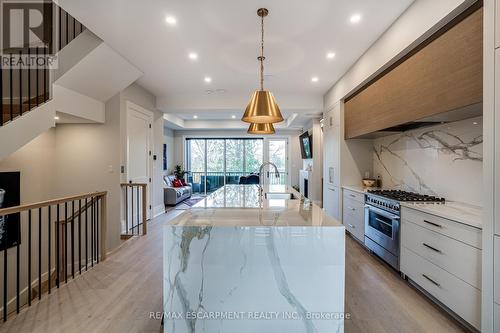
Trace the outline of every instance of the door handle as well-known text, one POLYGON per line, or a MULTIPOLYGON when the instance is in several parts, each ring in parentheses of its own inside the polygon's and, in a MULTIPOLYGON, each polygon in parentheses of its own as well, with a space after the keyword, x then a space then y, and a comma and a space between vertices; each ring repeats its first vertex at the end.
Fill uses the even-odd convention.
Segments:
POLYGON ((423 277, 433 284, 440 288, 441 286, 441 285, 429 277, 425 274, 422 274, 423 277))
POLYGON ((392 224, 390 224, 378 218, 375 218, 375 220, 383 224, 392 228, 392 224))
POLYGON ((422 243, 423 246, 434 251, 438 253, 442 253, 442 251, 425 243, 422 243))
POLYGON ((423 220, 424 222, 428 224, 439 228, 443 228, 443 226, 439 224, 426 220, 423 220))

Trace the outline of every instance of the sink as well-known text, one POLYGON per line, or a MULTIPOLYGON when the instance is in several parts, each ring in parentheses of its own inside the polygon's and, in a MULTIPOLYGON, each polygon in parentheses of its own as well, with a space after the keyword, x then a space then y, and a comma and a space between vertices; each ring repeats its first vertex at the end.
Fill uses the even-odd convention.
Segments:
POLYGON ((292 200, 297 199, 292 193, 282 192, 284 193, 272 192, 268 192, 270 193, 265 193, 265 198, 267 199, 271 199, 292 200))

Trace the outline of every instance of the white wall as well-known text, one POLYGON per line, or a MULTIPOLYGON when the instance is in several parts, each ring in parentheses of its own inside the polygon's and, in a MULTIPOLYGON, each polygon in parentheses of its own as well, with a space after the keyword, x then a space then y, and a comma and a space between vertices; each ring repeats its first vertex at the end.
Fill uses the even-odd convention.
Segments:
POLYGON ((171 129, 165 127, 164 130, 164 137, 163 141, 167 146, 167 170, 162 173, 165 175, 172 174, 174 169, 175 163, 175 149, 176 151, 175 142, 175 138, 174 131, 171 129))
POLYGON ((21 204, 36 202, 53 198, 53 194, 55 189, 55 173, 53 172, 55 156, 55 129, 53 128, 43 133, 20 149, 4 159, 0 160, 0 172, 17 171, 21 171, 21 204))
POLYGON ((71 195, 96 191, 108 191, 107 203, 108 207, 107 220, 107 240, 108 250, 114 249, 121 244, 120 236, 121 230, 120 216, 121 212, 120 165, 120 143, 119 139, 120 131, 119 96, 117 95, 107 102, 105 108, 106 123, 102 124, 68 124, 56 126, 56 166, 57 182, 56 197, 71 195))

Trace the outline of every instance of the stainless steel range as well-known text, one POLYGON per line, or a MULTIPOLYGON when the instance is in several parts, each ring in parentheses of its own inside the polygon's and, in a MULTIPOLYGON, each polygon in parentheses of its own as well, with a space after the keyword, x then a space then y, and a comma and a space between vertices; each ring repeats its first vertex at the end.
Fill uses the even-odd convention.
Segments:
POLYGON ((400 239, 400 202, 415 202, 444 203, 446 199, 431 196, 397 190, 369 190, 365 197, 365 237, 364 242, 367 247, 397 270, 399 271, 400 239))

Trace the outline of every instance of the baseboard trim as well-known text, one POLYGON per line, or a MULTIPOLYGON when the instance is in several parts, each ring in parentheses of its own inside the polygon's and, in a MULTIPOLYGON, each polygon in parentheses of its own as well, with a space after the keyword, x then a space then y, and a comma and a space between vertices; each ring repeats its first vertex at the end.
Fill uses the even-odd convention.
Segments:
POLYGON ((153 218, 155 218, 165 213, 165 208, 164 204, 162 204, 154 207, 153 212, 153 218))

